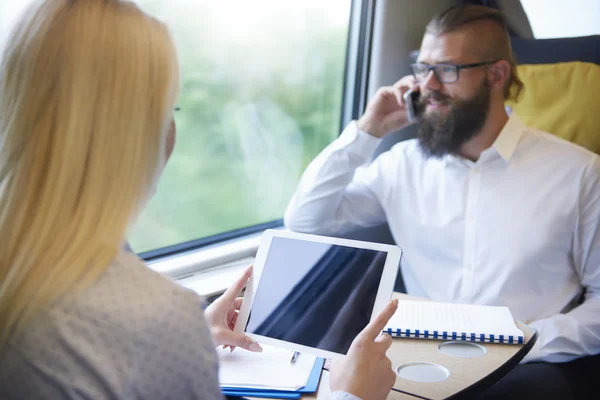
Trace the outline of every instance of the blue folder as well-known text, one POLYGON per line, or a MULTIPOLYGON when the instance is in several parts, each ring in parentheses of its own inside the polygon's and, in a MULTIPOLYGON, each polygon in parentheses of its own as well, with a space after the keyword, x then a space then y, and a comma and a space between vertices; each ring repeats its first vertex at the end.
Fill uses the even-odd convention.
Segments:
POLYGON ((227 396, 246 396, 262 398, 298 399, 299 399, 302 393, 315 393, 317 390, 325 358, 317 358, 310 375, 305 386, 295 391, 270 390, 266 389, 246 388, 226 387, 222 387, 223 394, 227 396))
POLYGON ((294 391, 287 392, 283 391, 247 391, 243 391, 247 389, 239 389, 242 391, 223 391, 223 395, 228 396, 241 397, 245 396, 258 398, 285 399, 300 399, 301 393, 294 391))

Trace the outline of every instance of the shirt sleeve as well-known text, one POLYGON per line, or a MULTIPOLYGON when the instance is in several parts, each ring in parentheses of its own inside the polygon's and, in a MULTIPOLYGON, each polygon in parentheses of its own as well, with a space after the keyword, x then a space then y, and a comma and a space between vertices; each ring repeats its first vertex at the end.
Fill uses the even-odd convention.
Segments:
POLYGON ((327 234, 347 231, 353 227, 369 227, 385 221, 385 214, 377 195, 377 182, 379 177, 375 169, 358 168, 369 163, 381 139, 359 130, 354 121, 348 125, 339 138, 322 151, 308 166, 301 179, 298 187, 288 206, 284 218, 285 225, 288 229, 301 232, 327 234))
POLYGON ((218 361, 212 337, 204 317, 202 307, 202 298, 189 291, 179 289, 173 302, 171 311, 158 316, 154 324, 146 330, 136 358, 135 398, 170 399, 203 399, 210 400, 223 399, 218 380, 218 361))
POLYGON ((559 362, 566 362, 583 356, 596 354, 600 353, 600 161, 595 156, 583 175, 579 199, 579 210, 573 242, 573 257, 576 270, 582 285, 585 290, 585 297, 584 302, 567 313, 555 315, 533 322, 529 325, 538 331, 538 340, 528 355, 524 358, 523 362, 536 361, 559 362))

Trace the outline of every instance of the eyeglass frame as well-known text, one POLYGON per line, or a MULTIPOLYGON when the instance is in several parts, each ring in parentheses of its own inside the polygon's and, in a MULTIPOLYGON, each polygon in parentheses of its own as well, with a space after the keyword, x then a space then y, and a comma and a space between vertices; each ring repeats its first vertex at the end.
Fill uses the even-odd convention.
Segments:
POLYGON ((425 63, 416 63, 410 64, 411 71, 413 76, 418 83, 420 81, 416 76, 414 72, 414 66, 426 66, 428 70, 425 77, 429 76, 429 72, 433 71, 436 78, 440 83, 453 83, 458 81, 460 74, 460 70, 464 69, 473 68, 496 63, 501 60, 499 59, 495 60, 468 64, 462 64, 442 63, 430 65, 425 63), (437 67, 441 67, 444 66, 450 66, 456 68, 456 79, 452 81, 446 81, 444 82, 440 79, 436 70, 437 67))

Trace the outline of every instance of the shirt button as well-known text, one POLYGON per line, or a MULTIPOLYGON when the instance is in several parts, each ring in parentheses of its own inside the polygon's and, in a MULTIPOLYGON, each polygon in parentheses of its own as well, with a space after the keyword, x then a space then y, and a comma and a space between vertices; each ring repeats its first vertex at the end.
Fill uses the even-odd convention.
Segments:
POLYGON ((471 222, 473 222, 475 220, 474 216, 470 215, 468 217, 468 221, 471 222))
POLYGON ((473 171, 475 174, 479 174, 480 172, 479 168, 474 168, 473 171))
POLYGON ((468 270, 472 269, 472 264, 470 263, 469 262, 466 266, 466 267, 468 270))

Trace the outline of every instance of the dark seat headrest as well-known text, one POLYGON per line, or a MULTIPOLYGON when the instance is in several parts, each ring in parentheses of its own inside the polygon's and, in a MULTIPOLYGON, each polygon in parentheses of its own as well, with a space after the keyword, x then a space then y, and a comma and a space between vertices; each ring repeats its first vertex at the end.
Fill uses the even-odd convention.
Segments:
POLYGON ((547 64, 576 61, 594 63, 600 65, 600 35, 595 35, 591 36, 553 39, 528 39, 512 38, 512 47, 517 59, 517 64, 547 64))

